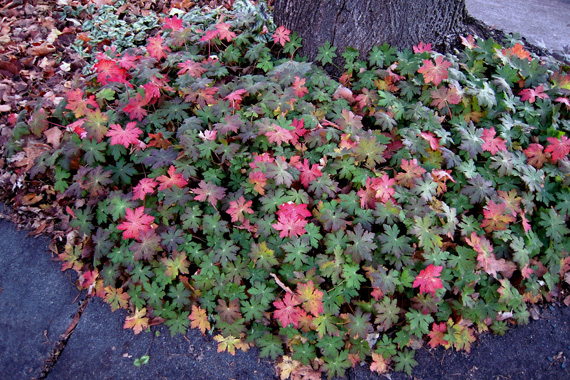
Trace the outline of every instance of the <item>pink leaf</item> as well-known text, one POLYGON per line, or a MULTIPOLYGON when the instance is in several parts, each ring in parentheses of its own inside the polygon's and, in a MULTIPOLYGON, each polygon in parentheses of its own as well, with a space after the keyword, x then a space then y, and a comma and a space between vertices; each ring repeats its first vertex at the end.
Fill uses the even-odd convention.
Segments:
POLYGON ((159 190, 162 191, 166 189, 170 188, 175 185, 181 188, 187 185, 187 182, 181 174, 175 172, 175 166, 171 165, 168 171, 168 176, 162 175, 157 178, 157 181, 160 182, 159 190))
POLYGON ((136 127, 136 122, 128 122, 124 130, 118 124, 114 124, 110 125, 110 128, 105 137, 111 137, 111 145, 123 145, 126 149, 132 144, 136 144, 140 141, 138 138, 142 132, 142 130, 136 127))
POLYGON ((231 222, 244 222, 245 218, 244 213, 251 214, 255 212, 251 209, 252 201, 246 201, 242 195, 237 201, 230 201, 230 208, 226 211, 231 217, 231 222))
POLYGON ((154 220, 154 217, 149 215, 144 214, 144 207, 142 206, 134 210, 127 208, 125 217, 126 221, 123 222, 117 226, 117 229, 123 231, 123 239, 133 238, 137 239, 140 232, 145 232, 151 230, 151 224, 154 220))
POLYGON ((434 266, 433 264, 429 264, 425 269, 420 271, 420 272, 413 282, 413 288, 420 286, 420 294, 428 293, 435 297, 436 289, 442 289, 443 285, 441 280, 439 277, 441 274, 443 266, 434 266))
POLYGON ((493 156, 499 151, 507 151, 505 140, 499 137, 495 137, 496 133, 494 127, 489 128, 491 129, 486 129, 483 131, 482 138, 484 141, 482 148, 485 151, 489 151, 493 156))
POLYGON ((146 194, 151 194, 155 192, 155 187, 159 184, 151 178, 144 178, 139 181, 139 183, 134 187, 133 191, 134 195, 133 196, 133 200, 139 199, 144 200, 146 194))
POLYGON ((550 145, 546 147, 545 152, 547 153, 551 153, 553 162, 555 162, 563 158, 570 153, 570 139, 564 135, 559 139, 552 137, 546 138, 550 145))
POLYGON ((196 194, 194 200, 203 201, 208 200, 215 208, 218 201, 224 198, 226 193, 226 189, 218 186, 210 182, 207 183, 202 179, 198 185, 199 187, 191 190, 196 194))
POLYGON ((283 26, 279 26, 276 31, 272 36, 274 42, 279 44, 284 47, 286 42, 290 41, 290 31, 283 26))

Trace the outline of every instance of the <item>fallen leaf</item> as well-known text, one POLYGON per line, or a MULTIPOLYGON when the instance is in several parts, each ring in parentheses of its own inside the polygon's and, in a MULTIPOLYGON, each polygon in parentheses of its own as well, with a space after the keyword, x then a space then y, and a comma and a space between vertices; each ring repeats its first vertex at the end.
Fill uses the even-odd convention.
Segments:
POLYGON ((55 150, 59 147, 61 138, 63 134, 61 130, 57 127, 54 127, 44 131, 44 136, 45 134, 48 143, 52 145, 55 150))
POLYGON ((38 194, 31 193, 29 194, 25 195, 22 197, 21 204, 27 206, 32 205, 37 203, 43 199, 43 196, 38 194))
POLYGON ((55 46, 51 43, 43 42, 45 43, 32 43, 31 47, 27 49, 27 54, 37 56, 44 56, 48 54, 52 53, 56 50, 55 46))

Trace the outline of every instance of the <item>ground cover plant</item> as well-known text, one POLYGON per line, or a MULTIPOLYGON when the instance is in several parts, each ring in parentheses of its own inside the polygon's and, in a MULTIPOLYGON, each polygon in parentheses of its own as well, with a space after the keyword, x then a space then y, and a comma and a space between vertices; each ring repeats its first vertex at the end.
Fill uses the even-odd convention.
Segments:
POLYGON ((278 359, 281 378, 312 378, 341 376, 348 367, 367 360, 373 371, 402 370, 410 373, 415 364, 414 351, 424 344, 469 351, 478 331, 504 332, 509 324, 528 322, 528 305, 565 296, 561 286, 569 277, 570 231, 567 226, 570 211, 569 68, 554 60, 530 55, 518 41, 505 41, 506 46, 465 35, 463 51, 443 56, 424 44, 402 52, 383 44, 364 58, 355 51, 337 52, 328 44, 320 48, 318 60, 326 68, 337 53, 345 59, 342 78, 332 80, 322 68, 295 55, 302 41, 284 28, 273 25, 264 3, 235 2, 233 9, 198 10, 145 20, 137 25, 153 31, 152 36, 121 42, 126 24, 111 18, 117 8, 103 5, 98 12, 119 30, 104 49, 105 35, 76 46, 91 59, 86 86, 70 89, 57 111, 49 116, 43 109, 13 117, 13 137, 7 151, 13 161, 29 168, 28 177, 44 182, 57 203, 68 210, 69 235, 59 255, 64 268, 78 271, 80 286, 102 297, 113 309, 129 309, 125 325, 136 333, 163 322, 174 335, 192 327, 213 334, 221 352, 260 347, 260 356, 278 359), (23 140, 46 139, 34 149, 20 149, 23 140))

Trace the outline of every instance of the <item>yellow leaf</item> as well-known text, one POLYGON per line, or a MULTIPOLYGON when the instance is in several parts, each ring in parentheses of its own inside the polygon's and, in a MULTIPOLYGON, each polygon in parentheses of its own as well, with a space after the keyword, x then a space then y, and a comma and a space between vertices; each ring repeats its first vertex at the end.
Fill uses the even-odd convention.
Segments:
POLYGON ((145 317, 146 313, 146 308, 139 310, 137 308, 134 315, 126 318, 124 326, 125 329, 132 328, 135 334, 140 333, 144 329, 148 328, 149 318, 145 317))

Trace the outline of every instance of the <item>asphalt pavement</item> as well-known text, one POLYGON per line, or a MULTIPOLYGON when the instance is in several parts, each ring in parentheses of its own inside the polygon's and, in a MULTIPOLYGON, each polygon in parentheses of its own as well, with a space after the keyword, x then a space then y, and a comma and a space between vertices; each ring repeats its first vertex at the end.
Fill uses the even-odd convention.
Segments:
MULTIPOLYGON (((6 220, 0 220, 0 380, 41 379, 57 380, 126 379, 261 380, 277 378, 273 363, 259 358, 255 348, 247 352, 237 351, 235 356, 225 353, 217 353, 217 343, 209 336, 204 337, 196 330, 189 330, 186 336, 171 336, 164 326, 152 327, 152 333, 133 334, 131 330, 123 329, 126 311, 111 312, 110 307, 97 298, 87 299, 74 285, 75 279, 70 272, 60 272, 60 264, 54 261, 48 251, 48 241, 44 238, 32 238, 6 220), (148 354, 150 360, 146 365, 134 366, 134 360, 148 354)), ((561 50, 570 44, 570 0, 466 0, 469 12, 492 27, 521 34, 536 44, 543 44, 551 50, 561 50)), ((487 361, 494 360, 489 352, 475 348, 469 356, 453 354, 453 371, 460 371, 459 376, 447 377, 461 379, 461 365, 467 366, 480 355, 487 361)), ((416 357, 419 362, 418 371, 439 365, 435 356, 426 350, 421 350, 416 357)), ((565 308, 554 312, 550 324, 568 325, 570 312, 565 308)), ((384 379, 363 368, 358 368, 350 374, 350 379, 384 379)), ((545 335, 524 344, 535 345, 538 354, 542 343, 553 338, 545 335)), ((427 373, 417 377, 423 379, 442 379, 447 375, 427 373)), ((516 330, 532 336, 533 324, 516 330)), ((392 375, 393 380, 409 378, 401 373, 392 375)), ((533 365, 531 358, 520 359, 521 364, 533 365)), ((510 378, 507 374, 496 374, 491 378, 510 378)), ((489 337, 504 343, 506 338, 489 337)), ((562 342, 570 336, 562 335, 562 342)), ((560 377, 569 373, 562 371, 560 377)))

